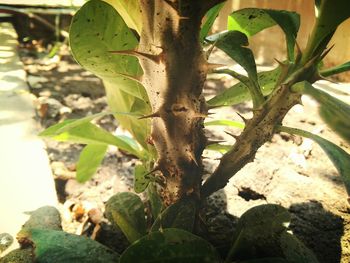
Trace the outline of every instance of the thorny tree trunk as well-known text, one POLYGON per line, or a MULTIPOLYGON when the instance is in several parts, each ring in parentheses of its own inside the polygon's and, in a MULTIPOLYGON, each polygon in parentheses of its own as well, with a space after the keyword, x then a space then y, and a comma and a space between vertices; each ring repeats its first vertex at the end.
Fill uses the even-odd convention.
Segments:
POLYGON ((165 204, 169 205, 186 196, 193 195, 198 199, 206 197, 225 186, 231 177, 248 163, 252 161, 259 147, 270 139, 291 107, 300 102, 300 94, 291 92, 291 87, 296 83, 305 79, 306 74, 309 78, 314 77, 315 69, 312 63, 304 66, 292 76, 288 76, 289 67, 294 65, 282 65, 283 72, 280 77, 279 85, 269 99, 254 109, 254 117, 246 122, 246 127, 237 140, 232 150, 225 154, 216 170, 202 186, 203 168, 201 158, 202 153, 208 141, 204 134, 203 121, 208 111, 202 92, 207 73, 215 66, 208 63, 202 50, 199 40, 200 27, 202 18, 210 8, 224 0, 140 0, 143 24, 139 48, 135 53, 139 58, 140 63, 144 71, 142 82, 146 89, 152 105, 153 113, 147 117, 152 117, 152 127, 151 140, 154 144, 158 153, 158 158, 155 168, 164 176, 164 184, 160 192, 165 204))
POLYGON ((208 69, 208 65, 201 47, 199 39, 201 20, 207 10, 222 0, 141 0, 141 10, 143 18, 143 28, 139 48, 140 62, 144 71, 142 82, 146 89, 153 109, 151 138, 158 152, 158 157, 156 168, 164 175, 165 183, 161 193, 165 204, 170 204, 187 195, 192 194, 199 196, 202 172, 201 156, 206 144, 203 127, 203 119, 207 112, 202 92, 208 69))

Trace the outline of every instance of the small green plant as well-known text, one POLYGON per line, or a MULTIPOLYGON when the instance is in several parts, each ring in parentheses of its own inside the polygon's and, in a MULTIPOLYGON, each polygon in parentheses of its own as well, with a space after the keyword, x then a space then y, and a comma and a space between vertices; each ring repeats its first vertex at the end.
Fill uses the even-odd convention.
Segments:
POLYGON ((34 245, 34 255, 38 262, 98 262, 93 252, 89 257, 79 252, 80 258, 70 251, 79 242, 76 248, 112 254, 104 262, 317 262, 315 256, 289 232, 286 225, 290 219, 288 211, 282 207, 275 205, 258 206, 246 212, 240 219, 229 250, 221 256, 207 240, 193 234, 200 234, 200 210, 206 198, 226 185, 229 179, 243 167, 253 160, 258 149, 276 133, 285 132, 310 138, 320 145, 337 168, 350 194, 350 155, 338 146, 317 135, 299 129, 283 126, 282 121, 290 109, 300 102, 303 94, 310 95, 319 102, 321 116, 332 129, 349 142, 349 122, 350 106, 312 86, 315 81, 350 69, 349 62, 331 69, 321 69, 322 61, 329 51, 328 43, 339 25, 350 16, 347 0, 315 0, 317 12, 316 22, 305 51, 301 50, 295 42, 299 28, 299 14, 290 11, 250 8, 235 10, 228 18, 227 31, 207 36, 214 21, 223 5, 224 0, 131 0, 90 0, 74 16, 70 31, 70 43, 73 56, 86 69, 94 73, 103 80, 112 114, 133 137, 117 136, 108 133, 90 122, 105 113, 94 115, 78 120, 68 120, 49 128, 40 135, 58 140, 87 144, 81 153, 77 168, 77 181, 84 182, 92 177, 110 144, 139 158, 140 164, 135 167, 134 191, 138 193, 147 192, 147 208, 136 193, 117 193, 106 203, 106 217, 123 232, 131 244, 121 256, 100 247, 92 249, 85 239, 72 236, 69 242, 63 241, 69 235, 55 230, 41 230, 31 226, 24 235, 24 240, 34 245), (282 29, 286 36, 287 56, 274 70, 258 73, 252 51, 247 46, 250 37, 265 29, 277 25, 282 29), (210 109, 234 105, 248 100, 253 100, 252 118, 239 123, 229 120, 204 121, 210 109), (211 73, 228 74, 240 82, 207 101, 202 93, 206 76, 211 73), (204 134, 204 127, 210 125, 234 126, 243 130, 233 146, 211 141, 204 134), (219 48, 245 69, 247 76, 238 73, 223 65, 207 63, 213 47, 219 48), (203 183, 202 153, 204 149, 219 150, 224 153, 215 171, 203 183), (60 241, 43 243, 43 239, 51 240, 56 234, 60 241), (60 253, 56 253, 60 242, 65 242, 66 247, 60 247, 60 253), (47 259, 54 251, 56 260, 47 259))

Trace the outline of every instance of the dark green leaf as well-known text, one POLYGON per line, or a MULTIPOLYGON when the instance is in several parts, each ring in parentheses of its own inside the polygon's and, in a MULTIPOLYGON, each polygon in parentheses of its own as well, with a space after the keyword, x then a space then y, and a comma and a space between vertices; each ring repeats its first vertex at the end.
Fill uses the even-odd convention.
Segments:
POLYGON ((183 230, 170 228, 162 231, 153 232, 139 240, 125 250, 120 259, 120 263, 136 263, 134 262, 143 263, 177 263, 181 262, 202 263, 208 262, 209 263, 216 263, 220 262, 218 255, 214 248, 205 240, 201 238, 183 230))
POLYGON ((35 251, 34 249, 35 262, 42 263, 62 263, 73 262, 96 263, 113 263, 118 262, 119 255, 110 249, 91 239, 86 237, 66 233, 62 231, 35 229, 31 229, 28 233, 27 239, 34 244, 35 251))
POLYGON ((308 82, 304 82, 304 92, 311 96, 319 102, 320 106, 319 111, 322 118, 331 128, 341 136, 348 142, 350 142, 350 106, 344 102, 336 98, 321 90, 315 88, 310 84, 308 82))
POLYGON ((144 165, 136 165, 134 172, 134 189, 136 193, 142 193, 147 187, 150 182, 151 181, 149 177, 147 177, 148 171, 144 165))
POLYGON ((89 180, 94 175, 101 163, 104 157, 107 150, 108 146, 104 144, 90 144, 85 146, 83 150, 81 151, 79 159, 77 165, 76 178, 78 182, 83 183, 89 180))
POLYGON ((300 24, 300 18, 297 13, 284 10, 258 9, 256 8, 246 8, 235 11, 231 14, 228 19, 228 30, 236 30, 240 31, 248 36, 252 36, 264 29, 271 27, 275 25, 279 25, 284 32, 286 36, 288 55, 289 59, 293 61, 294 55, 294 47, 296 39, 300 24))
POLYGON ((245 69, 249 77, 248 85, 253 95, 253 100, 258 99, 259 95, 261 97, 259 85, 256 66, 254 56, 251 50, 247 48, 248 44, 248 39, 246 35, 239 31, 229 31, 227 32, 218 34, 207 38, 210 41, 215 42, 216 47, 222 50, 228 55, 245 69))
POLYGON ((320 146, 325 152, 333 163, 336 168, 341 176, 346 188, 349 196, 350 194, 350 155, 345 151, 341 148, 333 143, 319 136, 306 131, 294 128, 286 127, 282 126, 279 129, 284 132, 301 136, 312 139, 313 140, 320 145, 320 146))
POLYGON ((350 17, 349 0, 322 0, 316 2, 317 12, 317 18, 316 23, 310 37, 308 44, 304 53, 304 58, 305 62, 324 50, 339 25, 348 18, 350 17))
POLYGON ((326 77, 331 76, 333 75, 342 73, 350 70, 350 61, 348 62, 347 62, 337 66, 323 70, 320 71, 321 76, 326 77))
MULTIPOLYGON (((212 98, 207 102, 211 106, 228 106, 235 105, 248 100, 251 99, 248 89, 243 83, 238 83, 233 86, 212 98)), ((274 89, 279 76, 281 72, 281 70, 279 67, 274 70, 263 72, 258 73, 258 79, 262 92, 264 96, 269 95, 274 89)))
POLYGON ((163 203, 161 198, 157 190, 157 187, 156 183, 151 182, 148 187, 147 190, 148 195, 149 199, 150 206, 153 218, 154 219, 158 218, 158 217, 161 212, 163 208, 163 203))
POLYGON ((128 192, 122 192, 124 193, 119 193, 113 196, 107 201, 106 206, 106 216, 108 220, 120 228, 127 238, 131 244, 146 234, 146 222, 144 210, 144 205, 139 196, 135 194, 128 192))
POLYGON ((240 261, 237 263, 290 263, 290 261, 285 260, 287 259, 279 258, 259 258, 261 259, 256 259, 240 261))
POLYGON ((285 258, 291 263, 318 263, 318 261, 314 254, 301 242, 294 236, 286 231, 284 232, 283 232, 280 239, 281 243, 281 245, 285 258))
POLYGON ((16 249, 10 252, 0 259, 0 263, 33 263, 34 259, 32 248, 28 248, 24 249, 16 249))
POLYGON ((212 8, 208 11, 205 17, 205 21, 203 25, 202 26, 200 33, 200 39, 202 43, 208 34, 214 22, 220 11, 224 5, 224 3, 220 3, 212 8))
POLYGON ((267 205, 260 205, 250 209, 242 215, 238 222, 237 228, 233 238, 234 242, 229 254, 228 259, 253 259, 260 256, 256 251, 264 251, 265 256, 281 257, 280 244, 280 234, 284 231, 286 231, 286 227, 290 220, 290 214, 286 209, 278 205, 269 204, 267 205))
POLYGON ((192 199, 187 199, 187 198, 179 201, 166 208, 158 217, 152 226, 151 231, 157 231, 161 229, 168 228, 174 228, 183 229, 192 232, 194 224, 196 207, 196 202, 192 199))

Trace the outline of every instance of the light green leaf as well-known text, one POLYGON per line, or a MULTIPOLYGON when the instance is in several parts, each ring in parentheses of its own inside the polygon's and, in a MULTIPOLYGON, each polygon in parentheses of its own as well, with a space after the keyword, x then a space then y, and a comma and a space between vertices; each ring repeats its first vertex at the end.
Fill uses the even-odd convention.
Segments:
POLYGON ((235 121, 228 120, 222 119, 221 120, 217 120, 205 122, 204 124, 206 127, 209 126, 228 126, 243 129, 245 127, 244 123, 235 121))
POLYGON ((232 149, 232 145, 215 144, 211 144, 209 145, 204 149, 209 150, 216 151, 222 154, 224 154, 230 150, 232 149))
POLYGON ((42 137, 46 137, 54 139, 58 141, 67 141, 76 143, 89 144, 96 144, 103 145, 107 144, 116 146, 120 149, 128 152, 140 158, 145 158, 144 154, 139 147, 135 149, 135 144, 130 144, 129 139, 127 140, 123 137, 119 137, 115 136, 104 130, 88 122, 84 122, 77 126, 71 124, 76 120, 68 120, 57 124, 50 127, 44 131, 39 134, 42 137), (68 125, 74 128, 67 129, 63 128, 68 125), (62 130, 65 132, 60 132, 62 130))
POLYGON ((139 240, 126 249, 120 258, 120 263, 166 263, 190 262, 193 263, 216 263, 221 262, 217 253, 210 243, 203 239, 183 230, 169 228, 162 231, 153 232, 139 240))
POLYGON ((347 190, 348 195, 350 195, 350 155, 345 151, 341 148, 333 143, 319 136, 303 130, 283 126, 279 128, 280 131, 305 137, 313 140, 320 145, 320 146, 325 152, 332 162, 337 169, 342 178, 343 181, 347 190))
POLYGON ((228 30, 236 30, 240 31, 245 34, 249 37, 254 35, 259 32, 267 28, 271 27, 275 25, 279 25, 284 32, 286 36, 288 55, 289 60, 293 61, 294 57, 294 48, 296 39, 300 24, 300 17, 297 13, 284 10, 258 9, 259 8, 246 8, 235 11, 231 14, 228 19, 228 30))
POLYGON ((136 57, 111 54, 110 51, 116 51, 133 49, 137 46, 138 41, 130 29, 126 25, 121 17, 111 5, 99 0, 90 0, 80 8, 78 12, 74 15, 70 29, 70 45, 73 56, 84 68, 92 72, 101 78, 108 81, 113 81, 119 88, 132 95, 141 99, 146 97, 144 88, 137 82, 126 76, 139 77, 143 72, 136 57))
POLYGON ((152 226, 150 231, 157 231, 161 229, 168 228, 173 228, 182 229, 187 231, 192 232, 194 224, 196 212, 196 202, 192 199, 183 199, 166 208, 158 217, 152 226))
POLYGON ((26 244, 32 243, 34 246, 34 252, 35 262, 46 263, 53 263, 51 262, 60 263, 74 262, 95 263, 113 263, 118 262, 119 256, 117 253, 97 242, 87 237, 69 234, 62 231, 38 229, 29 229, 26 244))
POLYGON ((140 35, 142 28, 142 22, 140 9, 139 2, 138 0, 103 0, 113 6, 121 16, 125 22, 128 26, 129 27, 137 31, 138 34, 140 35))
POLYGON ((83 183, 91 179, 94 174, 95 174, 103 159, 107 150, 108 146, 104 144, 90 144, 85 146, 83 150, 81 151, 77 165, 76 178, 78 182, 83 183))
MULTIPOLYGON (((219 94, 210 99, 207 103, 211 106, 228 106, 235 105, 240 103, 251 99, 251 97, 247 87, 242 83, 240 82, 231 87, 219 94)), ((258 79, 260 86, 262 92, 264 96, 269 95, 274 89, 277 81, 281 72, 280 66, 274 70, 263 72, 258 73, 258 79)))
POLYGON ((113 196, 107 201, 106 206, 106 216, 110 222, 119 227, 127 238, 131 244, 146 234, 146 222, 144 210, 145 208, 143 203, 138 195, 128 192, 122 192, 124 193, 119 193, 113 196))
POLYGON ((350 106, 344 102, 336 98, 321 90, 314 88, 309 82, 304 82, 304 93, 308 94, 318 101, 320 105, 319 110, 320 115, 323 120, 336 132, 348 142, 350 143, 350 106))
POLYGON ((205 21, 202 26, 201 28, 200 35, 200 41, 203 42, 205 38, 208 34, 215 21, 216 17, 218 16, 220 11, 224 5, 226 3, 221 3, 211 8, 207 13, 205 17, 205 21))
POLYGON ((151 181, 149 177, 145 176, 148 174, 148 171, 144 165, 136 165, 134 172, 134 189, 136 193, 142 193, 147 187, 150 182, 151 181))
MULTIPOLYGON (((120 89, 116 83, 112 82, 104 81, 104 85, 106 90, 107 98, 109 106, 114 112, 131 112, 137 115, 148 115, 150 112, 150 106, 145 102, 140 99, 133 96, 127 93, 120 89), (136 113, 133 109, 137 109, 136 113)), ((144 119, 140 120, 137 116, 127 115, 115 115, 115 117, 119 122, 124 129, 128 130, 142 147, 148 151, 151 155, 155 156, 155 150, 153 146, 147 144, 147 139, 150 135, 150 127, 151 127, 149 119, 144 119)))

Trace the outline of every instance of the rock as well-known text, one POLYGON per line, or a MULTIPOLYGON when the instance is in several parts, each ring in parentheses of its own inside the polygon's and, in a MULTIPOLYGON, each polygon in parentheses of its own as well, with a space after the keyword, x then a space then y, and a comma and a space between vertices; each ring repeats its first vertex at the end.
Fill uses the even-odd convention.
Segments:
POLYGON ((12 236, 10 234, 6 233, 1 233, 0 236, 0 254, 4 251, 12 244, 14 240, 12 236))
POLYGON ((44 77, 40 76, 28 75, 27 77, 27 81, 30 87, 34 89, 39 89, 43 87, 42 83, 44 83, 48 81, 48 79, 44 77))
POLYGON ((91 98, 87 97, 84 97, 78 94, 72 94, 70 95, 69 95, 64 99, 67 106, 73 109, 74 110, 88 111, 92 109, 93 105, 91 98))

